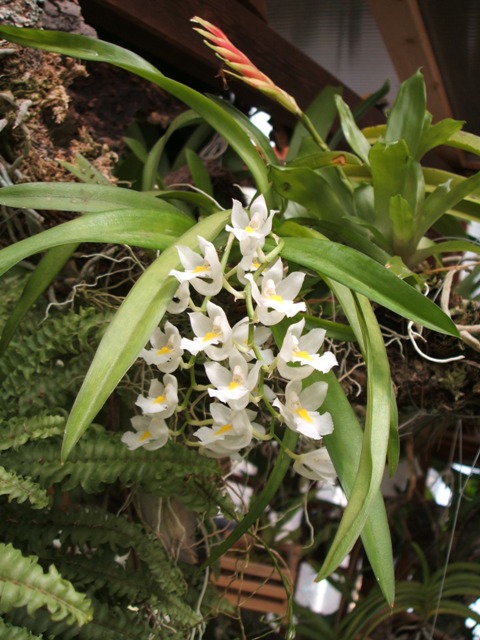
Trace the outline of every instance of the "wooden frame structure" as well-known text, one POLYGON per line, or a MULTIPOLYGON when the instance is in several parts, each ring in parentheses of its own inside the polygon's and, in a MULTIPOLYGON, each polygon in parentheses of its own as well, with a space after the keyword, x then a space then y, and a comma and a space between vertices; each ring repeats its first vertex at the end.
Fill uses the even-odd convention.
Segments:
MULTIPOLYGON (((275 32, 266 22, 266 0, 184 0, 174 3, 167 0, 81 0, 82 11, 86 21, 100 32, 100 36, 115 41, 144 55, 163 70, 174 70, 176 78, 181 79, 198 88, 219 92, 223 90, 222 81, 219 77, 220 62, 193 31, 190 19, 197 15, 216 24, 268 75, 281 87, 294 96, 302 108, 306 108, 324 86, 330 85, 343 86, 343 97, 353 107, 361 100, 356 94, 303 53, 275 32)), ((285 123, 291 122, 291 116, 246 85, 235 83, 232 87, 242 103, 264 109, 285 123)), ((372 125, 385 121, 381 111, 373 110, 362 121, 362 125, 372 125)))

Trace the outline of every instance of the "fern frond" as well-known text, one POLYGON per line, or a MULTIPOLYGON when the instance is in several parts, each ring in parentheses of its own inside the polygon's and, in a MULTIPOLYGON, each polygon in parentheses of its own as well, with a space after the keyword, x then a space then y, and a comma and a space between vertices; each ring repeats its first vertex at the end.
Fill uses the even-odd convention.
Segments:
POLYGON ((47 492, 29 478, 20 476, 13 472, 7 471, 4 467, 0 466, 0 495, 8 495, 9 501, 15 500, 20 503, 29 500, 33 508, 43 508, 49 505, 49 500, 47 492))
POLYGON ((68 623, 84 624, 91 619, 91 604, 84 594, 76 592, 72 584, 62 578, 54 566, 50 566, 48 573, 44 572, 35 556, 26 557, 11 545, 0 544, 0 611, 4 613, 9 611, 13 608, 26 607, 29 616, 40 608, 46 606, 53 620, 59 620, 66 619, 68 623))
MULTIPOLYGON (((26 513, 18 514, 16 518, 13 513, 8 513, 8 522, 0 523, 0 533, 3 538, 7 538, 14 528, 16 540, 29 550, 51 548, 53 539, 58 539, 64 549, 69 549, 73 546, 79 549, 97 549, 104 545, 116 553, 125 553, 133 549, 137 557, 145 564, 155 581, 164 591, 184 596, 186 589, 186 585, 180 570, 171 562, 159 541, 145 531, 141 525, 131 522, 124 516, 117 516, 97 507, 87 507, 66 511, 39 512, 34 515, 26 513)), ((55 562, 62 562, 59 557, 55 562)))
POLYGON ((129 521, 123 516, 116 516, 96 507, 83 510, 79 508, 72 512, 53 512, 36 514, 32 522, 26 515, 12 522, 12 515, 8 513, 9 527, 0 527, 0 532, 6 536, 14 526, 16 540, 34 540, 44 549, 49 541, 50 556, 42 558, 43 562, 52 560, 63 575, 79 588, 104 602, 110 602, 112 606, 122 605, 148 605, 160 619, 169 620, 171 625, 182 628, 195 626, 201 619, 185 600, 187 586, 180 570, 168 557, 160 542, 154 537, 146 533, 142 526, 129 521), (124 569, 115 561, 112 551, 120 553, 133 552, 124 569), (56 538, 60 544, 54 553, 51 542, 56 538))
POLYGON ((64 416, 58 415, 39 415, 31 418, 21 418, 15 417, 3 422, 0 426, 0 451, 12 448, 16 449, 30 440, 35 440, 49 438, 56 435, 62 435, 66 420, 64 416))
POLYGON ((31 633, 26 629, 16 626, 11 625, 4 621, 0 615, 0 640, 43 640, 43 636, 35 635, 31 633))
POLYGON ((190 635, 191 629, 202 620, 191 611, 192 616, 188 624, 181 624, 162 614, 146 606, 132 610, 128 610, 117 607, 109 607, 103 603, 94 600, 94 614, 92 622, 81 629, 78 637, 82 640, 183 640, 190 635))
POLYGON ((24 323, 21 334, 15 337, 9 348, 0 360, 0 377, 2 381, 2 389, 0 395, 0 412, 7 417, 15 415, 33 415, 43 411, 45 406, 52 407, 65 407, 68 403, 69 396, 74 394, 88 368, 93 350, 110 316, 89 308, 50 316, 47 321, 42 322, 42 318, 36 317, 31 318, 24 323), (20 397, 22 402, 18 403, 20 397))
POLYGON ((217 504, 228 501, 219 485, 221 470, 216 460, 199 456, 198 452, 173 442, 155 451, 140 449, 131 452, 120 440, 120 434, 108 432, 97 426, 89 432, 76 446, 66 462, 62 466, 59 459, 59 442, 32 442, 23 446, 21 452, 8 451, 1 460, 5 466, 19 473, 25 470, 45 488, 60 482, 66 492, 79 486, 89 493, 97 492, 105 485, 120 481, 124 486, 140 485, 148 492, 161 497, 175 496, 189 509, 213 514, 217 512, 217 504))
POLYGON ((145 602, 154 595, 161 597, 163 592, 147 571, 133 570, 120 564, 114 558, 111 552, 103 553, 98 548, 91 557, 81 554, 68 554, 52 556, 49 560, 55 563, 64 577, 75 584, 76 588, 94 594, 103 601, 118 604, 122 601, 128 603, 145 602))

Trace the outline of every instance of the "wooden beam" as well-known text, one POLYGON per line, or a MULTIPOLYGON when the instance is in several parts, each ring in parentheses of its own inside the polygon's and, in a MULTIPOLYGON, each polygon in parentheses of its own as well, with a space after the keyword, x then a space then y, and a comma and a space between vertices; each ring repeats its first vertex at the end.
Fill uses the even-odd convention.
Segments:
POLYGON ((432 46, 417 0, 368 0, 369 4, 395 68, 402 82, 421 68, 425 79, 427 91, 427 106, 435 121, 452 116, 452 110, 432 46))
MULTIPOLYGON (((117 40, 144 55, 154 62, 165 63, 185 77, 190 82, 200 84, 217 92, 222 92, 222 81, 217 77, 221 63, 203 43, 201 37, 193 32, 190 20, 193 16, 198 15, 220 27, 243 52, 282 88, 294 96, 302 108, 306 108, 324 86, 343 84, 337 79, 271 29, 259 15, 240 0, 184 0, 175 2, 164 0, 81 0, 82 10, 88 23, 107 34, 112 34, 117 40)), ((291 116, 243 83, 235 82, 231 87, 244 103, 264 109, 285 123, 291 121, 291 116)), ((381 123, 385 120, 379 110, 374 110, 361 123, 365 125, 381 123)), ((352 107, 359 103, 360 99, 353 91, 344 86, 344 98, 352 107)))

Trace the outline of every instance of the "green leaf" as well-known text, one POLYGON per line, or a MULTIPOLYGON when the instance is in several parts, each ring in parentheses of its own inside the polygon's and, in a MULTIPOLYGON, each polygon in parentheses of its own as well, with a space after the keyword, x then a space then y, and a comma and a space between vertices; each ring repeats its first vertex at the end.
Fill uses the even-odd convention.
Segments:
POLYGON ((201 158, 191 149, 187 149, 186 152, 187 163, 195 186, 207 195, 213 196, 213 189, 211 179, 201 158))
POLYGON ((465 240, 454 240, 435 243, 431 242, 430 246, 419 248, 414 255, 412 261, 418 264, 430 257, 446 253, 472 252, 480 254, 480 244, 477 242, 473 242, 465 240))
POLYGON ((201 569, 214 563, 225 553, 245 534, 264 512, 276 494, 282 483, 291 463, 291 459, 284 449, 294 450, 299 434, 286 427, 282 443, 282 447, 275 462, 275 464, 260 494, 254 498, 248 512, 237 525, 227 538, 214 548, 207 559, 202 566, 201 569))
MULTIPOLYGON (((390 408, 391 392, 390 371, 382 334, 370 305, 364 297, 353 294, 357 310, 359 323, 363 333, 367 370, 367 412, 359 463, 354 483, 349 497, 349 501, 332 544, 318 576, 317 581, 325 578, 337 568, 351 548, 362 531, 374 504, 378 505, 378 494, 383 476, 385 465, 391 418, 390 408)), ((388 541, 382 548, 382 557, 375 557, 376 565, 386 559, 392 560, 388 541)), ((384 586, 389 601, 393 601, 393 576, 391 573, 384 586)))
POLYGON ((271 166, 269 174, 273 187, 282 197, 300 204, 318 219, 339 223, 343 215, 344 210, 335 191, 329 184, 326 179, 310 169, 302 167, 289 168, 271 166))
POLYGON ((60 164, 81 181, 85 183, 94 184, 110 185, 109 179, 100 172, 80 153, 75 153, 75 162, 71 163, 66 161, 59 160, 60 164))
MULTIPOLYGON (((341 482, 342 487, 348 498, 356 480, 362 445, 363 431, 353 410, 340 384, 333 373, 317 377, 328 383, 328 390, 326 398, 322 405, 322 409, 331 413, 334 421, 334 431, 324 438, 325 443, 341 482)), ((393 602, 395 583, 393 568, 393 558, 389 526, 382 495, 378 492, 372 503, 368 517, 361 534, 363 544, 374 573, 388 603, 393 602)))
POLYGON ((8 612, 14 608, 25 607, 30 616, 41 607, 47 607, 53 621, 66 619, 67 623, 81 625, 91 620, 92 616, 91 604, 84 594, 76 592, 72 584, 61 577, 52 564, 46 574, 34 556, 25 557, 10 544, 0 543, 0 612, 8 612))
POLYGON ((148 191, 154 189, 157 179, 159 165, 167 143, 171 136, 178 130, 185 127, 193 125, 197 125, 204 121, 191 109, 182 113, 174 119, 163 136, 160 137, 149 152, 144 165, 142 176, 142 191, 148 191))
POLYGON ((43 31, 5 26, 1 26, 0 33, 5 39, 21 45, 34 47, 92 61, 107 62, 136 74, 152 82, 182 101, 204 118, 216 131, 225 138, 242 159, 250 170, 259 190, 269 201, 269 186, 265 166, 259 154, 236 121, 210 99, 181 83, 166 77, 152 65, 136 54, 113 44, 79 35, 47 30, 43 31))
POLYGON ((25 628, 17 626, 13 626, 7 623, 0 616, 0 638, 3 640, 44 640, 44 636, 36 635, 32 634, 25 628))
POLYGON ((385 144, 394 143, 400 140, 404 140, 412 157, 417 158, 417 151, 421 141, 422 134, 424 127, 424 121, 426 110, 426 92, 424 78, 419 70, 415 74, 401 84, 399 91, 392 109, 389 115, 385 132, 385 144))
POLYGON ((449 335, 458 336, 457 330, 451 319, 434 303, 381 265, 353 249, 330 241, 313 238, 283 238, 285 245, 280 254, 286 259, 334 280, 380 304, 406 318, 424 326, 449 335))
POLYGON ((124 209, 157 210, 162 213, 167 210, 171 213, 186 217, 184 213, 169 204, 162 205, 155 197, 132 190, 112 186, 93 184, 61 183, 26 183, 2 188, 0 194, 0 204, 12 207, 93 213, 124 209))
POLYGON ((433 125, 429 124, 424 131, 422 135, 421 142, 417 151, 417 159, 419 160, 429 151, 438 146, 446 144, 449 146, 454 146, 450 144, 452 137, 459 132, 464 124, 464 122, 446 118, 433 125))
MULTIPOLYGON (((390 84, 388 80, 375 92, 371 94, 364 100, 355 106, 352 113, 355 122, 359 121, 368 113, 377 106, 381 99, 387 95, 390 89, 390 84)), ((338 146, 343 137, 343 132, 340 127, 334 135, 333 135, 329 144, 330 148, 337 149, 338 146)))
POLYGON ((130 149, 137 159, 144 163, 147 161, 148 152, 144 144, 137 139, 126 136, 123 139, 123 140, 129 149, 130 149))
MULTIPOLYGON (((142 275, 126 297, 107 329, 84 381, 71 412, 67 423, 62 451, 62 459, 65 460, 76 443, 93 420, 121 379, 137 357, 163 316, 168 305, 178 287, 178 281, 170 274, 170 270, 181 267, 175 246, 170 246, 142 275)), ((199 236, 212 241, 224 228, 231 211, 222 211, 209 217, 198 223, 178 240, 178 245, 196 248, 199 236)))
POLYGON ((437 220, 449 210, 453 208, 466 197, 469 196, 480 187, 480 172, 452 186, 448 181, 441 185, 426 198, 418 213, 418 217, 416 223, 416 237, 418 241, 426 232, 430 228, 434 225, 437 220))
POLYGON ((0 495, 8 495, 9 501, 15 500, 20 503, 29 500, 33 508, 44 508, 48 506, 49 502, 49 498, 47 492, 29 478, 21 476, 0 466, 0 495))
POLYGON ((219 207, 213 198, 207 196, 202 193, 172 189, 170 190, 157 190, 150 192, 153 194, 160 200, 183 202, 187 203, 196 207, 203 208, 207 214, 218 211, 219 207))
POLYGON ((480 155, 480 136, 475 135, 471 133, 463 131, 459 131, 453 134, 446 143, 448 146, 459 149, 463 150, 476 155, 480 155))
POLYGON ((55 277, 60 271, 73 253, 78 245, 76 244, 66 244, 52 249, 44 256, 35 270, 29 278, 14 308, 11 312, 2 330, 0 341, 0 356, 3 355, 22 320, 36 301, 47 288, 55 277))
MULTIPOLYGON (((335 96, 342 91, 342 87, 326 86, 318 95, 309 106, 306 111, 306 114, 321 138, 326 139, 336 117, 335 96)), ((299 120, 295 126, 290 142, 287 157, 287 163, 296 158, 301 151, 302 143, 305 138, 309 138, 310 134, 299 120)))
POLYGON ((342 151, 328 151, 326 152, 317 152, 313 154, 299 157, 288 163, 288 168, 297 167, 306 167, 310 169, 317 169, 325 167, 337 166, 342 167, 346 165, 362 165, 357 155, 342 151))
POLYGON ((391 198, 400 195, 408 204, 411 210, 415 214, 418 204, 424 200, 424 181, 420 165, 410 156, 407 146, 404 141, 400 141, 386 145, 377 142, 371 149, 369 157, 374 190, 375 208, 375 224, 384 237, 388 240, 392 254, 395 241, 392 221, 390 217, 390 204, 391 198))
MULTIPOLYGON (((61 245, 84 242, 117 243, 159 250, 167 247, 182 233, 192 225, 191 219, 176 212, 172 215, 168 203, 167 208, 163 213, 148 211, 122 209, 118 211, 111 211, 83 216, 60 225, 18 242, 0 251, 0 276, 18 262, 36 253, 61 245)), ((166 203, 159 201, 160 205, 166 203)))
POLYGON ((369 161, 370 144, 369 143, 356 124, 350 109, 340 96, 335 96, 335 100, 339 115, 343 132, 350 146, 361 159, 368 165, 369 161))
POLYGON ((393 249, 395 254, 401 256, 409 257, 414 248, 412 245, 415 235, 415 224, 413 212, 408 202, 400 195, 390 197, 390 202, 389 215, 393 224, 393 249))

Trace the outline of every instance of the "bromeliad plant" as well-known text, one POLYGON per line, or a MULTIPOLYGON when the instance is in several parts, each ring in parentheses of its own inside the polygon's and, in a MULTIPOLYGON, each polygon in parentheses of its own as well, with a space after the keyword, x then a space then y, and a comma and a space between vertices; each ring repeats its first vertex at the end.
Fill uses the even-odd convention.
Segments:
MULTIPOLYGON (((394 599, 393 559, 385 509, 379 489, 387 459, 392 474, 398 458, 396 408, 383 337, 371 303, 380 304, 410 321, 442 333, 459 336, 453 321, 416 288, 419 277, 412 272, 425 258, 453 251, 479 251, 458 224, 455 228, 462 239, 436 243, 425 237, 430 228, 444 229, 446 219, 480 219, 480 203, 474 193, 480 185, 479 174, 467 179, 420 167, 420 157, 440 143, 479 152, 479 140, 458 131, 462 124, 447 120, 432 126, 425 108, 425 88, 419 73, 404 84, 385 127, 361 132, 341 98, 326 90, 305 114, 293 99, 256 68, 216 27, 197 17, 198 30, 235 75, 276 100, 299 118, 285 166, 280 163, 265 136, 232 106, 203 95, 167 77, 139 56, 112 44, 62 33, 0 27, 0 35, 13 42, 90 60, 108 62, 144 77, 184 102, 192 109, 181 116, 145 157, 141 192, 106 185, 78 184, 22 184, 0 190, 0 202, 5 206, 82 212, 82 216, 1 250, 0 273, 35 253, 47 252, 31 277, 3 333, 0 349, 5 350, 20 320, 81 242, 120 243, 159 251, 123 301, 105 333, 68 418, 60 457, 66 461, 116 386, 139 355, 163 374, 136 403, 144 414, 132 419, 133 430, 122 436, 128 448, 160 449, 172 438, 213 457, 228 457, 244 451, 256 440, 274 439, 279 443, 277 459, 264 488, 229 537, 211 550, 207 563, 214 563, 256 520, 275 496, 293 460, 295 470, 310 479, 331 478, 330 458, 349 502, 318 579, 333 573, 360 535, 383 595, 390 604, 394 599), (263 201, 256 199, 246 211, 237 201, 224 211, 208 193, 157 190, 159 161, 168 138, 178 128, 197 122, 200 117, 225 139, 246 166, 263 201), (366 363, 368 377, 366 418, 362 428, 333 371, 335 356, 318 353, 326 336, 356 341, 366 363), (349 326, 321 317, 316 292, 326 285, 341 308, 349 326), (324 141, 334 119, 337 107, 343 132, 354 153, 331 151, 324 141), (178 331, 172 315, 190 307, 190 321, 178 331), (181 200, 200 210, 199 219, 174 204, 181 200), (325 449, 314 446, 323 437, 325 449), (233 307, 242 310, 236 319, 233 307)), ((193 153, 188 156, 190 168, 203 174, 193 153)))

